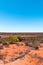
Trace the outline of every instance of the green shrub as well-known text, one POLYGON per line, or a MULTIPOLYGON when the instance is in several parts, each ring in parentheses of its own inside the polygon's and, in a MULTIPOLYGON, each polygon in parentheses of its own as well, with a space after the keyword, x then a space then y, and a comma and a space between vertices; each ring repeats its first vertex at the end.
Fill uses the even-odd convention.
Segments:
POLYGON ((18 42, 20 40, 16 37, 9 37, 7 38, 3 38, 8 42, 13 42, 11 43, 15 42, 18 42))

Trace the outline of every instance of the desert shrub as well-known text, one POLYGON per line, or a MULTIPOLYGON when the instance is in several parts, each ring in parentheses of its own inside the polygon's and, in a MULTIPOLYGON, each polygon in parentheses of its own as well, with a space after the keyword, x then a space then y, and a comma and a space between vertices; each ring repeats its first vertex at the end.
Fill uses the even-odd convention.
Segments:
POLYGON ((0 38, 0 44, 4 45, 7 44, 6 41, 2 38, 0 38))
POLYGON ((14 42, 18 42, 20 40, 16 37, 7 37, 9 38, 5 38, 5 41, 12 43, 14 42))
POLYGON ((39 43, 38 39, 34 37, 30 37, 29 40, 31 43, 32 41, 32 47, 35 47, 33 48, 38 49, 39 43))
POLYGON ((43 43, 43 36, 39 36, 38 39, 39 41, 43 43))
POLYGON ((35 40, 32 42, 32 46, 36 49, 38 49, 39 43, 37 40, 35 40))
POLYGON ((38 45, 39 44, 36 43, 32 44, 32 48, 33 47, 36 49, 38 49, 38 45))
POLYGON ((35 41, 35 38, 33 37, 29 37, 29 41, 31 42, 35 41))
POLYGON ((18 37, 19 41, 22 41, 26 38, 21 37, 18 37))
POLYGON ((0 38, 0 49, 4 48, 3 47, 3 46, 8 47, 9 45, 7 43, 4 39, 5 38, 0 38))

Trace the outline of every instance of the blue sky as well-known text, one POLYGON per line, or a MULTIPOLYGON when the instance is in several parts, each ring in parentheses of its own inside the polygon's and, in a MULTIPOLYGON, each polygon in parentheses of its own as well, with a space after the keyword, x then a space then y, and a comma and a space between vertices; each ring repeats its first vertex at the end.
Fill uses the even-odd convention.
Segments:
POLYGON ((0 0, 0 32, 43 32, 43 0, 0 0))

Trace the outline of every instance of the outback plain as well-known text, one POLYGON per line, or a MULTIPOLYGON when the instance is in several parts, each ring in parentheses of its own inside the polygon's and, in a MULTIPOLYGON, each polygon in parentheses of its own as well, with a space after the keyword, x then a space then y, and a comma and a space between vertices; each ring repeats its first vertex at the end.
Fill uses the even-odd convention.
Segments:
POLYGON ((23 34, 21 33, 20 35, 18 34, 13 35, 15 34, 6 34, 8 35, 4 34, 0 34, 0 65, 43 65, 43 34, 41 33, 42 34, 38 33, 39 34, 34 33, 30 34, 32 33, 28 34, 30 33, 26 34, 27 33, 23 34), (16 36, 15 37, 15 35, 16 35, 16 36))

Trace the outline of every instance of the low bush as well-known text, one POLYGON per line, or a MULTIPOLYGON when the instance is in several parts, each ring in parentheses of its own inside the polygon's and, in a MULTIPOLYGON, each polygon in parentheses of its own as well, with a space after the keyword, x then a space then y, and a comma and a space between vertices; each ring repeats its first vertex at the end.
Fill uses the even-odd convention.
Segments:
POLYGON ((4 38, 4 40, 11 43, 16 42, 18 42, 20 40, 16 37, 7 37, 9 38, 4 38))
POLYGON ((29 39, 31 43, 32 41, 32 47, 35 47, 33 48, 38 49, 39 43, 38 39, 34 37, 30 37, 29 39))
POLYGON ((38 49, 38 45, 39 44, 36 43, 32 44, 32 48, 33 47, 36 49, 38 49))
POLYGON ((25 39, 22 37, 16 37, 20 40, 18 41, 23 41, 25 39))

